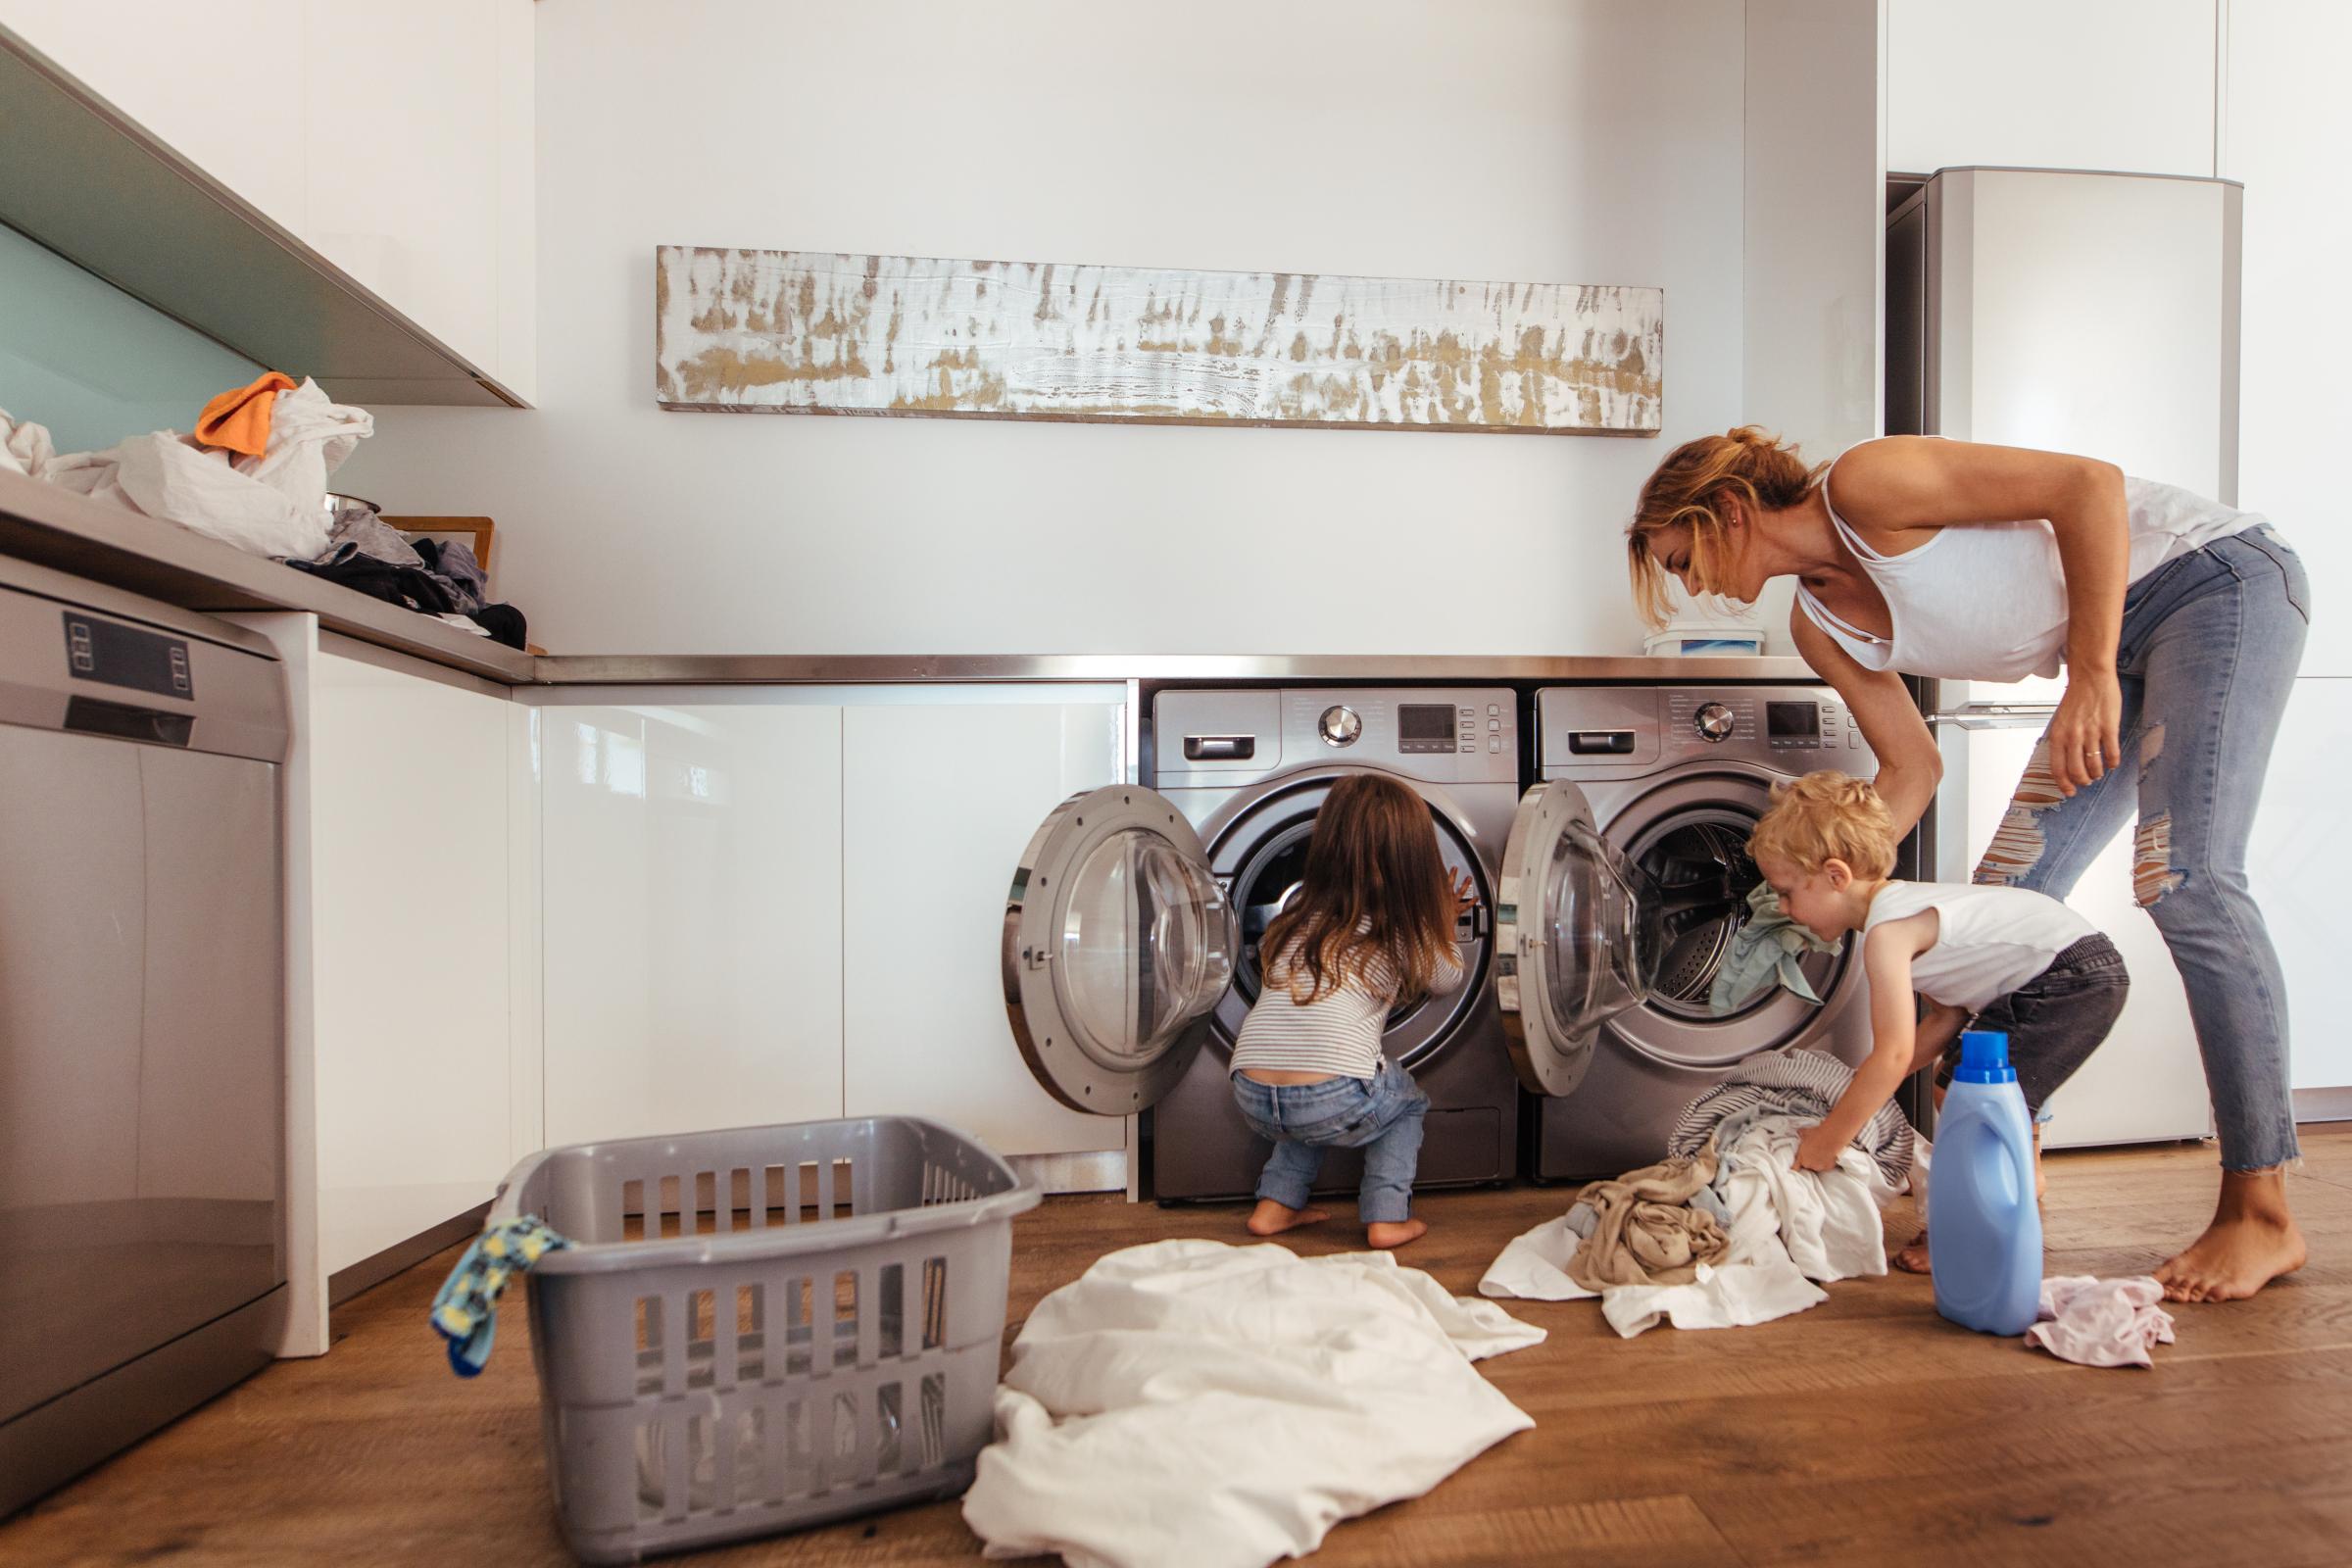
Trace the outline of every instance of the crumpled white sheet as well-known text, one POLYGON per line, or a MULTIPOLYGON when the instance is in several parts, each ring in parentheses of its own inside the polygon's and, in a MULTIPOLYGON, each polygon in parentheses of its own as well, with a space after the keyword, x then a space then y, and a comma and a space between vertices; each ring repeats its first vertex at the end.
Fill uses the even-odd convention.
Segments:
POLYGON ((2039 1321, 2025 1332, 2025 1341, 2068 1361, 2094 1367, 2133 1366, 2152 1367, 2151 1347, 2175 1342, 2174 1317, 2159 1305, 2164 1287, 2152 1277, 2103 1280, 2087 1276, 2044 1278, 2039 1296, 2039 1321))
MULTIPOLYGON (((1828 1298, 1813 1282, 1886 1274, 1887 1266, 1878 1207, 1895 1195, 1873 1158, 1854 1147, 1842 1151, 1837 1170, 1826 1173, 1797 1171, 1792 1158, 1810 1118, 1777 1117, 1758 1121, 1726 1152, 1734 1168, 1720 1185, 1733 1219, 1725 1261, 1699 1267, 1696 1280, 1683 1285, 1619 1287, 1600 1293, 1603 1316, 1622 1337, 1632 1338, 1664 1320, 1684 1329, 1745 1326, 1799 1312, 1828 1298)), ((1479 1289, 1487 1297, 1572 1300, 1592 1296, 1565 1274, 1578 1238, 1556 1218, 1513 1240, 1482 1278, 1479 1289)))
POLYGON ((1019 1332, 996 1405, 997 1441, 982 1453, 962 1513, 993 1558, 1057 1551, 1072 1565, 1252 1568, 1313 1550, 1336 1522, 1426 1492, 1488 1447, 1535 1423, 1474 1370, 1472 1361, 1538 1344, 1545 1335, 1487 1302, 1459 1298, 1384 1251, 1301 1259, 1284 1248, 1180 1239, 1112 1252, 1042 1301, 1019 1332))
POLYGON ((323 507, 327 477, 372 428, 372 416, 363 410, 336 404, 312 379, 276 396, 266 452, 258 459, 201 446, 192 436, 167 431, 133 436, 103 452, 57 455, 45 427, 13 421, 0 410, 0 466, 92 498, 186 527, 259 556, 311 561, 325 549, 332 523, 323 507))

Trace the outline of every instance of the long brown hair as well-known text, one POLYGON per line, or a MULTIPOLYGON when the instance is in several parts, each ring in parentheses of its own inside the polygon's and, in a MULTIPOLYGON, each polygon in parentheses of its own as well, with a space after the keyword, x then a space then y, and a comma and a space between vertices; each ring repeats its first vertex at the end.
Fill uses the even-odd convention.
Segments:
POLYGON ((1722 595, 1729 580, 1734 550, 1722 507, 1726 498, 1737 497, 1754 511, 1778 511, 1800 503, 1828 465, 1806 466, 1795 447, 1757 426, 1749 425, 1685 442, 1661 463, 1644 485, 1627 534, 1632 590, 1639 612, 1653 629, 1664 625, 1669 615, 1665 569, 1650 549, 1658 532, 1682 524, 1690 528, 1690 575, 1698 593, 1722 595))
POLYGON ((1318 812, 1301 882, 1289 907, 1269 924, 1259 945, 1260 962, 1269 973, 1279 961, 1288 968, 1287 983, 1293 1001, 1304 1005, 1359 977, 1371 956, 1385 954, 1401 979, 1397 1003, 1425 996, 1440 969, 1454 954, 1454 899, 1428 806, 1402 783, 1384 774, 1349 774, 1334 786, 1318 812))

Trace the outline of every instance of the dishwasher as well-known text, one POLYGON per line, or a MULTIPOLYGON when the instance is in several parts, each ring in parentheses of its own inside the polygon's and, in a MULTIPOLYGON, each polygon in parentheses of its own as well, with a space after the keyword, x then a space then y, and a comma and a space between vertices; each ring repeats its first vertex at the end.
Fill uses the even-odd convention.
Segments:
POLYGON ((14 560, 0 559, 0 1517, 103 1460, 267 1364, 279 1342, 286 1293, 281 779, 290 734, 285 673, 267 642, 241 628, 14 560))

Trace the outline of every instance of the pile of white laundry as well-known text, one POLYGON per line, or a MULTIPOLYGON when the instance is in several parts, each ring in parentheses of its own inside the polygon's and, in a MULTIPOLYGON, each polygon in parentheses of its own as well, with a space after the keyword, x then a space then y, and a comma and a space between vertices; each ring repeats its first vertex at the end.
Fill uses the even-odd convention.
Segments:
POLYGON ((328 476, 372 428, 372 416, 364 410, 336 404, 313 381, 307 380, 275 396, 266 448, 256 457, 211 447, 184 433, 164 431, 133 436, 102 452, 59 455, 45 426, 14 420, 0 409, 0 467, 178 525, 270 559, 312 560, 327 547, 331 519, 324 507, 328 476))
POLYGON ((1816 1283, 1886 1273, 1880 1209, 1902 1190, 1918 1146, 1911 1129, 1891 1105, 1872 1121, 1828 1173, 1797 1170, 1792 1162, 1802 1134, 1828 1111, 1852 1075, 1841 1063, 1815 1052, 1785 1052, 1755 1057, 1692 1105, 1676 1130, 1676 1152, 1715 1160, 1714 1179, 1690 1200, 1718 1220, 1728 1240, 1719 1256, 1693 1265, 1687 1280, 1586 1289, 1570 1277, 1572 1262, 1585 1240, 1586 1221, 1575 1209, 1510 1242, 1481 1281, 1482 1295, 1554 1300, 1600 1297, 1604 1317, 1621 1336, 1634 1337, 1663 1320, 1685 1329, 1756 1324, 1805 1309, 1827 1298, 1816 1283))
POLYGON ((1425 1493, 1491 1446, 1535 1423, 1474 1370, 1473 1361, 1537 1344, 1544 1335, 1487 1302, 1453 1298, 1429 1276, 1378 1251, 1302 1259, 1281 1247, 1180 1239, 1112 1252, 1040 1303, 1020 1330, 996 1402, 997 1441, 982 1453, 962 1513, 993 1558, 1057 1551, 1071 1565, 1167 1565, 1172 1568, 1250 1568, 1312 1551, 1336 1522, 1425 1493))

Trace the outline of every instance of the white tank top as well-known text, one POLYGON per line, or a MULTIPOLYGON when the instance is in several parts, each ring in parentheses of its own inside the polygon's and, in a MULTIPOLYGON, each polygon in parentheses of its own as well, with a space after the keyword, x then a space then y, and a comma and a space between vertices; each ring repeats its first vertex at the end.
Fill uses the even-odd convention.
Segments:
MULTIPOLYGON (((1822 497, 1832 522, 1884 597, 1892 636, 1881 639, 1840 619, 1799 582, 1796 599, 1809 618, 1866 668, 1939 678, 2013 681, 2060 672, 2068 619, 2064 573, 2052 528, 2046 520, 1942 526, 1917 547, 1894 557, 1876 552, 1840 517, 1829 495, 1836 463, 1822 480, 1822 497)), ((2127 476, 2131 583, 2169 561, 2266 520, 2168 484, 2127 476)))
POLYGON ((1932 1001, 1977 1012, 2039 975, 2063 952, 2097 929, 2065 905, 2039 892, 2005 886, 1889 881, 1875 895, 1866 917, 1865 930, 1932 908, 1938 913, 1937 939, 1912 961, 1914 990, 1932 1001))

